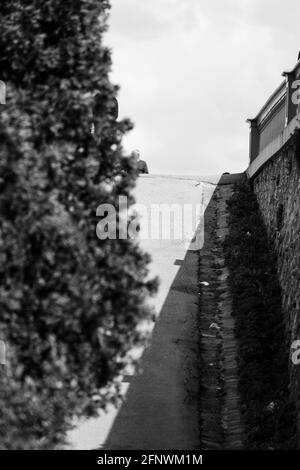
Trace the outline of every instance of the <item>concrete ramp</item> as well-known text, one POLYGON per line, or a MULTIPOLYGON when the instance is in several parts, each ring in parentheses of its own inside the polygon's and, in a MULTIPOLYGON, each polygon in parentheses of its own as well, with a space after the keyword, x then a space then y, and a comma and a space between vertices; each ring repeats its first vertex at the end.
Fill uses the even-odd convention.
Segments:
POLYGON ((165 176, 146 175, 139 178, 135 193, 137 205, 135 209, 141 216, 140 242, 143 249, 151 254, 150 277, 159 276, 160 286, 158 294, 152 302, 156 315, 156 321, 153 325, 152 339, 148 348, 142 352, 140 373, 133 371, 124 378, 124 401, 119 410, 111 409, 108 414, 81 424, 70 436, 71 447, 76 449, 89 448, 154 450, 159 449, 198 449, 200 444, 198 407, 199 391, 198 295, 198 278, 199 252, 204 242, 203 217, 205 209, 212 196, 219 178, 178 176, 165 176), (161 213, 162 217, 157 217, 157 211, 161 213))

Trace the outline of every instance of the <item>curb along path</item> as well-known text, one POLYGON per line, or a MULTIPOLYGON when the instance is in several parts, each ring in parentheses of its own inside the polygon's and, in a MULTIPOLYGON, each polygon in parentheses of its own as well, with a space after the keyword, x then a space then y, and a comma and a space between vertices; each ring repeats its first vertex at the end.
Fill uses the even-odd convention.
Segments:
POLYGON ((233 184, 218 185, 205 214, 205 236, 204 245, 200 253, 200 262, 199 273, 201 294, 200 303, 200 344, 201 356, 200 360, 201 376, 200 406, 201 446, 202 450, 225 449, 243 449, 243 432, 238 389, 237 352, 237 344, 234 332, 235 323, 232 313, 231 297, 227 281, 228 271, 225 264, 222 244, 228 232, 226 201, 231 197, 233 190, 233 184))

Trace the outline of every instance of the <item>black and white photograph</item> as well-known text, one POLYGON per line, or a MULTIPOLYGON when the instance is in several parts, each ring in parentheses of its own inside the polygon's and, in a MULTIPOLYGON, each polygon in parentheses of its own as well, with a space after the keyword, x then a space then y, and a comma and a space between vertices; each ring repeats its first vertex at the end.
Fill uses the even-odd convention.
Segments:
POLYGON ((17 465, 84 465, 91 468, 228 464, 288 464, 289 456, 300 449, 300 70, 299 1, 292 0, 0 0, 0 450, 17 465))

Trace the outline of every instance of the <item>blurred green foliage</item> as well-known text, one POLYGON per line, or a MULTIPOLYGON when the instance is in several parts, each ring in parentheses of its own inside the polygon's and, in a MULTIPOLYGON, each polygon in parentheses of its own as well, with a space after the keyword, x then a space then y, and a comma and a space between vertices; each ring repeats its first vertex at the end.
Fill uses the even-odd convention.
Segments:
POLYGON ((111 65, 111 53, 103 44, 109 2, 105 0, 1 0, 0 11, 0 77, 7 85, 7 104, 1 107, 0 132, 0 335, 8 344, 8 365, 0 377, 0 445, 2 449, 48 449, 60 444, 74 417, 95 415, 99 409, 118 399, 118 377, 128 360, 128 350, 144 341, 138 325, 150 314, 144 306, 145 297, 154 292, 157 283, 147 280, 149 257, 131 240, 99 240, 96 235, 96 209, 102 203, 116 204, 119 195, 128 196, 130 204, 134 202, 131 193, 136 177, 135 161, 122 157, 121 137, 133 127, 129 120, 115 121, 112 115, 117 87, 111 84, 108 77, 111 65), (93 102, 95 89, 98 97, 97 115, 92 117, 93 102), (92 118, 95 123, 95 135, 90 132, 92 118))

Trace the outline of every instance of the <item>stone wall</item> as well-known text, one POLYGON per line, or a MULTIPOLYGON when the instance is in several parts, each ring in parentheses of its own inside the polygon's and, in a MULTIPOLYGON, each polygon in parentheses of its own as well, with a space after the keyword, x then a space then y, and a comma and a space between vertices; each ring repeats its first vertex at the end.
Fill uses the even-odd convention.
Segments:
MULTIPOLYGON (((253 179, 253 185, 268 232, 270 240, 278 259, 277 261, 279 281, 282 289, 283 307, 287 327, 289 346, 296 340, 300 340, 300 167, 299 136, 295 136, 281 152, 270 160, 253 179)), ((291 389, 297 403, 300 417, 300 365, 294 365, 290 360, 291 389)))

